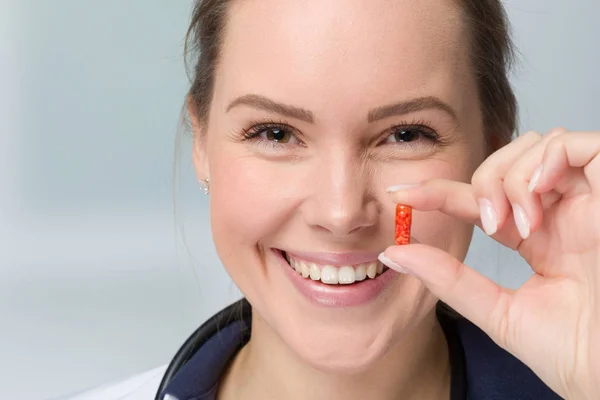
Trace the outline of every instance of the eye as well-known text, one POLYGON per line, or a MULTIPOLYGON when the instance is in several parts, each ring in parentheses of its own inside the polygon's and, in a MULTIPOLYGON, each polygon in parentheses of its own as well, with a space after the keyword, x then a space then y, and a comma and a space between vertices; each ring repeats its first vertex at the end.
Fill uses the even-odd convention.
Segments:
POLYGON ((247 140, 257 141, 262 144, 274 146, 293 145, 299 144, 301 143, 293 132, 294 132, 293 128, 280 124, 259 124, 253 126, 244 132, 244 138, 247 140))
POLYGON ((394 143, 402 144, 404 143, 412 145, 420 145, 435 144, 439 142, 439 137, 432 129, 422 126, 398 126, 391 129, 391 134, 386 138, 386 143, 396 144, 394 143))

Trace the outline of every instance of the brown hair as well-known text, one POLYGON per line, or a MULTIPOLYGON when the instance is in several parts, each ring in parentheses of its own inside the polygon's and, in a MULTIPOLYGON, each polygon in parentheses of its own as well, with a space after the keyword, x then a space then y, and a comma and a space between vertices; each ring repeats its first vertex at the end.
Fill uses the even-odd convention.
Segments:
MULTIPOLYGON (((471 61, 476 78, 483 117, 483 124, 489 145, 494 149, 510 142, 517 125, 517 103, 508 76, 514 57, 514 49, 510 34, 506 13, 500 0, 455 0, 461 11, 470 33, 471 61)), ((216 67, 219 61, 219 53, 225 33, 228 7, 234 0, 196 0, 185 43, 186 65, 194 67, 188 69, 192 84, 188 96, 197 113, 198 120, 206 125, 213 92, 216 67)))

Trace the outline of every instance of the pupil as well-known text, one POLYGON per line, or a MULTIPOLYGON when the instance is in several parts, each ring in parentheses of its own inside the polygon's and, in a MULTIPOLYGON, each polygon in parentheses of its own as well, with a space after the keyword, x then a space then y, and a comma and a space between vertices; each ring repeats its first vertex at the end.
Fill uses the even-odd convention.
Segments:
POLYGON ((270 133, 270 139, 278 142, 283 141, 284 141, 286 137, 285 132, 279 129, 271 129, 269 133, 270 133))
POLYGON ((396 133, 396 138, 398 141, 407 142, 413 141, 416 137, 416 133, 414 131, 408 130, 401 130, 396 133))

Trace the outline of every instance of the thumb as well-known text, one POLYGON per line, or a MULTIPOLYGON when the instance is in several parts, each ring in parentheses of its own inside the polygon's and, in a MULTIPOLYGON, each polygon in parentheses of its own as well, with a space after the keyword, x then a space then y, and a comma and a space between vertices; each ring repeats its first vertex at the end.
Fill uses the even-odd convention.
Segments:
POLYGON ((480 328, 501 346, 502 332, 512 294, 511 290, 503 288, 478 272, 467 266, 443 250, 422 244, 411 244, 399 246, 392 246, 380 255, 380 261, 390 268, 404 274, 409 274, 422 281, 425 286, 437 297, 480 328))

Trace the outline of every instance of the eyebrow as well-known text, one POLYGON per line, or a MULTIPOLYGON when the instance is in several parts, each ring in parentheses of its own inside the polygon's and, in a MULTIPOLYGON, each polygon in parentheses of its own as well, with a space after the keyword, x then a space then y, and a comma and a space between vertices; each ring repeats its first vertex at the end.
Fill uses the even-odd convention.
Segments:
POLYGON ((314 123, 314 116, 312 112, 304 109, 276 102, 263 96, 254 94, 249 94, 237 98, 229 104, 226 110, 227 113, 236 106, 245 105, 253 108, 271 112, 299 120, 309 123, 314 123))
POLYGON ((457 115, 453 108, 438 98, 430 96, 413 99, 408 101, 391 104, 371 110, 368 114, 368 122, 370 123, 393 116, 399 116, 422 110, 431 109, 435 109, 443 111, 450 115, 454 120, 458 120, 457 115))
MULTIPOLYGON (((458 120, 457 115, 451 106, 436 97, 428 96, 388 105, 376 108, 369 111, 367 117, 368 122, 370 123, 394 116, 399 116, 422 110, 431 109, 435 109, 443 111, 450 115, 454 120, 458 120)), ((277 102, 261 95, 253 94, 248 94, 237 98, 230 103, 226 109, 226 113, 235 107, 245 105, 257 109, 279 114, 286 117, 292 118, 313 124, 315 119, 313 113, 305 109, 292 106, 277 102)))

